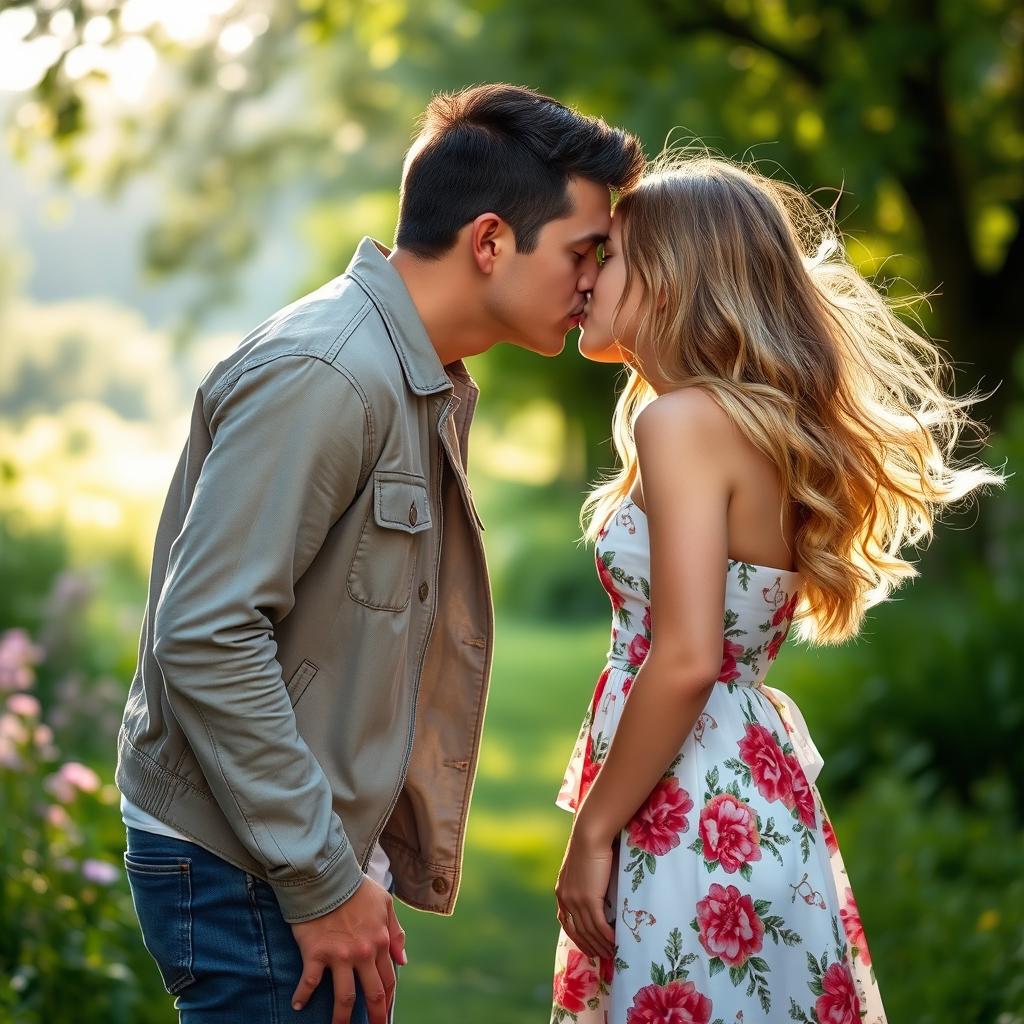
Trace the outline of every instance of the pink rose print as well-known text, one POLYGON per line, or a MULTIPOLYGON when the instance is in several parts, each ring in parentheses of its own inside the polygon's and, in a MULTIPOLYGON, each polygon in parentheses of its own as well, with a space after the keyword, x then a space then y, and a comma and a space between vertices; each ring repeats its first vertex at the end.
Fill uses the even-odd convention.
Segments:
POLYGON ((643 634, 637 634, 633 638, 629 646, 627 654, 630 665, 638 666, 642 665, 648 654, 650 647, 650 642, 643 634))
POLYGON ((598 775, 600 771, 601 765, 595 762, 588 757, 585 756, 581 776, 577 806, 581 803, 598 775))
POLYGON ((796 809, 803 824, 809 828, 813 828, 815 824, 815 810, 814 795, 796 755, 790 754, 785 756, 785 760, 790 770, 792 783, 792 799, 786 803, 792 809, 796 809))
POLYGON ((777 627, 784 623, 788 623, 794 614, 799 594, 795 592, 788 600, 775 611, 771 623, 772 627, 777 627))
POLYGON ((860 1024, 859 1001, 855 990, 852 976, 846 964, 838 962, 829 966, 822 979, 823 994, 816 1001, 815 1008, 820 1024, 860 1024))
POLYGON ((777 657, 787 634, 786 631, 778 631, 773 636, 766 646, 766 653, 768 661, 774 661, 777 657))
POLYGON ((727 792, 714 796, 701 811, 699 822, 699 832, 703 845, 703 855, 708 862, 717 860, 726 872, 733 873, 743 865, 761 859, 760 840, 756 822, 756 816, 751 807, 727 792))
POLYGON ((851 947, 856 947, 858 958, 866 965, 871 966, 871 959, 861 918, 852 890, 847 888, 845 894, 846 901, 840 912, 840 916, 847 939, 851 947))
POLYGON ((644 631, 649 634, 652 630, 650 605, 645 608, 642 624, 644 631))
POLYGON ((651 793, 643 807, 636 814, 627 827, 629 845, 657 856, 662 856, 680 844, 679 834, 688 830, 686 815, 693 807, 693 802, 686 790, 681 788, 677 779, 673 775, 661 780, 651 793))
POLYGON ((596 553, 596 565, 600 581, 603 587, 608 594, 613 608, 613 612, 617 613, 624 605, 624 599, 616 588, 614 580, 608 567, 599 553, 596 553))
POLYGON ((737 658, 745 652, 742 645, 734 643, 725 638, 723 650, 723 661, 717 682, 727 683, 739 678, 740 673, 737 667, 737 658))
POLYGON ((839 850, 838 843, 831 822, 827 817, 823 817, 822 829, 824 836, 827 850, 831 856, 839 850))
POLYGON ((712 1003, 710 999, 697 991, 693 982, 674 981, 664 986, 653 984, 640 989, 634 996, 632 1007, 627 1011, 626 1024, 708 1024, 712 1010, 712 1003))
POLYGON ((592 699, 591 708, 592 712, 595 712, 600 704, 610 673, 610 668, 605 668, 600 675, 597 682, 594 695, 592 699))
POLYGON ((755 723, 747 723, 744 737, 738 743, 740 758, 750 767, 752 778, 759 792, 768 800, 782 800, 788 807, 793 807, 793 790, 792 773, 781 748, 770 731, 762 725, 755 723))
POLYGON ((580 1013, 585 1009, 587 1001, 598 993, 598 975, 591 961, 581 951, 570 947, 565 969, 557 973, 554 980, 554 1000, 557 1005, 573 1013, 580 1013))
POLYGON ((756 912, 750 895, 741 894, 738 888, 732 885, 725 887, 713 882, 706 897, 697 904, 697 917, 699 928, 699 941, 711 957, 718 957, 729 967, 738 967, 763 947, 764 927, 756 912))

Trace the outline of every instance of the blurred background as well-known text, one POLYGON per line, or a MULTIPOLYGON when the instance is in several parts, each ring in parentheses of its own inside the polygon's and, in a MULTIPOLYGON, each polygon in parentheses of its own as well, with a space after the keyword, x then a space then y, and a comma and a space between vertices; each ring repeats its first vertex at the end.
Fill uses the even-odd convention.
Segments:
MULTIPOLYGON (((673 131, 792 179, 837 209, 854 260, 893 293, 933 292, 923 320, 958 364, 958 390, 1000 387, 977 411, 994 433, 984 458, 1013 472, 1024 458, 1024 6, 1010 0, 636 0, 632 3, 507 0, 51 0, 0 4, 0 678, 0 1022, 168 1022, 176 1018, 138 935, 120 857, 124 841, 112 782, 115 734, 134 663, 156 515, 184 436, 191 396, 205 370, 269 313, 343 270, 362 234, 391 241, 402 154, 431 92, 495 79, 530 85, 639 134, 653 155, 673 131)), ((820 781, 857 892, 891 1024, 1024 1022, 1024 616, 1024 484, 1014 476, 1005 491, 947 522, 920 560, 923 578, 871 614, 861 639, 838 650, 789 646, 775 671, 803 709, 827 762, 820 781)), ((484 516, 499 626, 492 694, 468 842, 465 882, 453 920, 404 912, 412 961, 400 981, 399 1019, 418 1022, 547 1020, 555 926, 552 889, 570 820, 551 804, 607 644, 609 610, 578 537, 577 511, 588 482, 612 461, 607 439, 617 379, 614 369, 582 362, 571 341, 562 357, 548 362, 505 346, 471 362, 484 391, 473 442, 472 477, 484 516)))

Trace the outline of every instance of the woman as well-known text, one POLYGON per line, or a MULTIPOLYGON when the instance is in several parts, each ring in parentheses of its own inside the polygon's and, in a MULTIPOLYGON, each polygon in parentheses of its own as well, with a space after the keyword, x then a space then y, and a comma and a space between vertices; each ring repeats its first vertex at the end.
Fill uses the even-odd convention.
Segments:
POLYGON ((599 1024, 778 1021, 879 1024, 885 1017, 860 919, 834 835, 814 783, 822 763, 795 704, 764 682, 792 623, 803 639, 832 644, 855 636, 867 609, 916 572, 900 551, 929 537, 938 511, 1002 477, 983 466, 954 461, 954 448, 978 396, 952 398, 942 387, 946 368, 936 348, 895 316, 886 300, 846 262, 831 219, 799 191, 714 157, 667 161, 618 202, 597 285, 586 307, 580 351, 595 361, 624 361, 631 370, 613 419, 621 470, 591 493, 583 509, 588 538, 596 541, 597 571, 614 607, 611 645, 558 801, 576 816, 556 889, 561 927, 557 952, 552 1020, 599 1024))

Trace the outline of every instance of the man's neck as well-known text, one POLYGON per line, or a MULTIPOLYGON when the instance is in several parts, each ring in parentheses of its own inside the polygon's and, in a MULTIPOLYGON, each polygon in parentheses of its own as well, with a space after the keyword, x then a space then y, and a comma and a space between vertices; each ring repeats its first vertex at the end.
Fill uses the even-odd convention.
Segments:
POLYGON ((389 257, 389 261, 404 283, 441 363, 446 366, 469 356, 477 355, 490 349, 497 340, 493 335, 493 324, 489 329, 484 317, 475 309, 469 297, 472 293, 472 281, 448 260, 427 260, 419 258, 406 251, 395 249, 389 257))

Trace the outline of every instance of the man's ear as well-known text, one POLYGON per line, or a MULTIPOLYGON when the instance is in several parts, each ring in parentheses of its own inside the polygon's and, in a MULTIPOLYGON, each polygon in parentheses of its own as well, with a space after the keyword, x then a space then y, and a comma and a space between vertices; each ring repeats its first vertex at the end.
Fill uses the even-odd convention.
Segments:
POLYGON ((469 238, 473 260, 480 271, 485 274, 492 274, 496 260, 511 248, 514 249, 514 237, 510 227, 504 219, 492 212, 487 212, 477 216, 469 226, 469 238))

